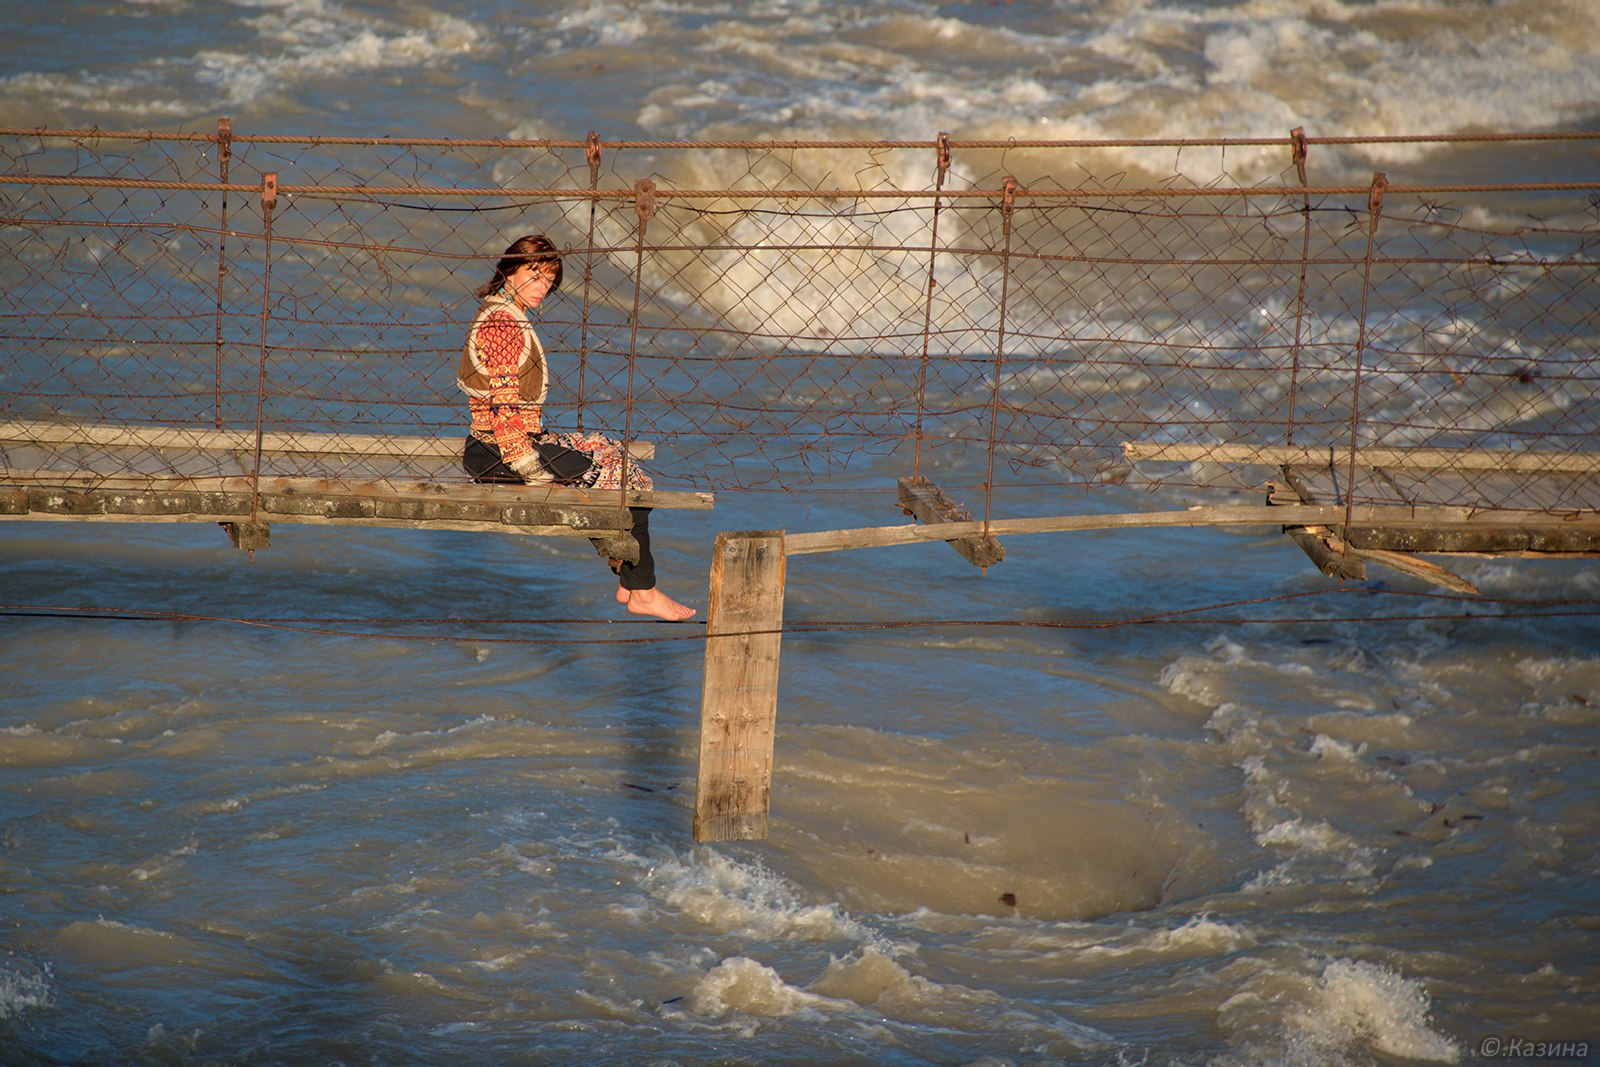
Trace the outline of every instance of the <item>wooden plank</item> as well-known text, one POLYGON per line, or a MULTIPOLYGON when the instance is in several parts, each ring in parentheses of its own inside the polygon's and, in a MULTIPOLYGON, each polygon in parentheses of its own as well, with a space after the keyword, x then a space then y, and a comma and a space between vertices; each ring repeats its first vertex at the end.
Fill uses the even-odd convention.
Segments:
MULTIPOLYGON (((348 526, 418 530, 445 530, 476 533, 496 533, 535 537, 572 537, 593 538, 595 530, 576 528, 563 524, 541 526, 467 521, 437 520, 423 522, 378 517, 364 518, 358 521, 307 514, 303 515, 269 515, 272 525, 348 526)), ((75 514, 40 512, 17 514, 0 511, 0 521, 19 519, 38 522, 111 523, 235 523, 248 520, 249 512, 169 515, 138 515, 107 513, 75 514)))
POLYGON ((1503 555, 1537 553, 1591 554, 1600 552, 1600 531, 1592 527, 1570 527, 1553 520, 1548 525, 1538 526, 1512 524, 1479 528, 1452 528, 1411 530, 1389 527, 1361 527, 1349 531, 1351 545, 1357 549, 1417 553, 1503 555))
POLYGON ((264 550, 270 546, 270 525, 263 523, 241 522, 223 522, 219 524, 225 531, 236 548, 247 551, 264 550))
MULTIPOLYGON (((34 444, 86 445, 102 447, 189 448, 209 451, 254 453, 257 439, 254 429, 221 429, 199 426, 156 426, 36 420, 0 421, 0 440, 34 444)), ((260 442, 263 452, 445 458, 460 459, 464 434, 446 437, 432 436, 311 433, 263 431, 260 442)), ((636 441, 629 444, 629 455, 636 460, 652 459, 655 449, 653 442, 636 441)))
MULTIPOLYGON (((1499 471, 1523 474, 1600 474, 1600 452, 1563 452, 1376 447, 1360 448, 1356 454, 1357 466, 1472 471, 1499 471)), ((1225 464, 1341 468, 1351 461, 1348 446, 1307 447, 1257 444, 1130 441, 1122 444, 1124 455, 1130 462, 1215 462, 1225 464)))
POLYGON ((771 787, 786 561, 784 531, 721 532, 717 537, 711 571, 701 715, 700 746, 693 834, 696 841, 750 840, 767 837, 771 787))
POLYGON ((1286 532, 1306 554, 1320 572, 1329 577, 1344 580, 1366 580, 1366 570, 1360 558, 1344 550, 1346 544, 1343 540, 1323 526, 1292 526, 1284 528, 1286 532))
MULTIPOLYGON (((1289 525, 1284 527, 1284 532, 1297 543, 1322 574, 1340 580, 1366 580, 1366 565, 1350 551, 1349 542, 1325 525, 1312 525, 1289 525)), ((1276 504, 1281 500, 1298 504, 1312 505, 1319 503, 1296 468, 1287 467, 1281 468, 1288 487, 1272 482, 1268 483, 1268 504, 1276 504), (1284 498, 1283 493, 1293 494, 1284 498)))
MULTIPOLYGON (((557 486, 476 483, 465 480, 449 483, 426 481, 358 481, 328 478, 263 476, 259 482, 262 493, 370 497, 395 500, 422 499, 506 506, 524 504, 559 504, 608 507, 656 507, 672 509, 708 510, 714 506, 713 493, 675 491, 628 492, 624 495, 615 490, 589 490, 557 486)), ((89 490, 251 492, 255 484, 249 476, 208 476, 194 477, 150 475, 103 476, 84 471, 20 470, 0 468, 0 489, 46 487, 89 490)))
MULTIPOLYGON (((971 513, 950 502, 937 486, 919 477, 898 479, 898 498, 901 506, 922 523, 930 526, 971 521, 971 513)), ((946 541, 970 562, 981 569, 1004 561, 1005 549, 996 537, 985 535, 956 537, 946 541)))
POLYGON ((1468 581, 1438 565, 1405 553, 1351 548, 1351 551, 1362 559, 1377 563, 1432 584, 1460 593, 1479 596, 1480 591, 1468 581))
POLYGON ((1489 507, 1537 510, 1561 510, 1582 502, 1600 500, 1600 483, 1592 476, 1570 474, 1533 477, 1493 472, 1444 476, 1435 473, 1404 471, 1386 471, 1398 490, 1394 496, 1417 501, 1470 500, 1489 507))
MULTIPOLYGON (((1496 556, 1535 553, 1582 555, 1600 552, 1600 525, 1585 518, 1582 513, 1526 510, 1506 511, 1485 509, 1475 512, 1472 522, 1433 524, 1419 526, 1385 523, 1340 527, 1336 534, 1319 527, 1285 529, 1292 537, 1298 529, 1307 529, 1325 540, 1343 538, 1353 556, 1362 552, 1451 554, 1496 556)), ((1320 472, 1308 472, 1303 468, 1284 468, 1287 485, 1269 482, 1269 500, 1297 504, 1317 504, 1321 494, 1336 491, 1339 485, 1320 472)), ((1324 573, 1330 573, 1312 549, 1306 549, 1324 573)), ((1504 482, 1525 481, 1506 476, 1504 482)), ((1396 487, 1401 492, 1409 492, 1407 485, 1396 487)))
MULTIPOLYGON (((1366 505, 1386 507, 1401 505, 1423 509, 1447 507, 1469 508, 1476 515, 1499 515, 1504 520, 1546 523, 1593 511, 1600 500, 1600 486, 1586 476, 1564 475, 1533 476, 1485 472, 1418 472, 1358 468, 1354 499, 1366 505)), ((1302 504, 1342 504, 1348 489, 1346 473, 1287 466, 1283 475, 1295 492, 1291 499, 1302 504)))
MULTIPOLYGON (((1164 512, 1146 512, 1059 516, 945 524, 938 527, 905 525, 785 534, 786 555, 912 544, 983 532, 986 528, 996 536, 1023 534, 1135 528, 1258 525, 1286 526, 1343 525, 1347 509, 1337 505, 1231 505, 1164 512)), ((1359 525, 1386 525, 1409 528, 1457 525, 1488 526, 1511 521, 1568 528, 1600 529, 1600 514, 1588 511, 1571 517, 1521 512, 1488 512, 1467 508, 1420 508, 1364 506, 1353 509, 1353 521, 1359 525)))
MULTIPOLYGON (((631 540, 632 511, 617 504, 615 494, 580 494, 588 503, 543 499, 556 495, 550 489, 522 487, 515 493, 474 494, 474 499, 456 500, 441 492, 404 496, 378 492, 331 492, 327 481, 263 479, 263 492, 253 494, 249 478, 215 478, 177 483, 183 487, 157 489, 106 487, 95 483, 86 488, 38 485, 0 492, 0 519, 165 522, 216 522, 236 528, 241 523, 347 524, 417 529, 426 528, 631 540)), ((262 533, 249 547, 266 547, 262 533)))
POLYGON ((264 492, 258 496, 245 492, 145 492, 35 488, 28 493, 28 512, 6 515, 13 518, 62 517, 117 517, 125 521, 154 520, 224 521, 247 517, 289 522, 306 521, 396 525, 417 528, 447 521, 456 527, 499 531, 524 527, 563 527, 582 535, 632 530, 632 514, 627 508, 531 502, 491 508, 428 500, 396 501, 357 496, 264 492))

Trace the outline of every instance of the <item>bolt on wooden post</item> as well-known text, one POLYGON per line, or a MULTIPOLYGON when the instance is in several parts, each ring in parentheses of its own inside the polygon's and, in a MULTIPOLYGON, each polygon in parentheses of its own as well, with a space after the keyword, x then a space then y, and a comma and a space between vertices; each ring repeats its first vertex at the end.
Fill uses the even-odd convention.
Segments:
POLYGON ((693 834, 696 841, 758 840, 767 837, 772 774, 786 560, 783 531, 720 532, 717 539, 711 568, 700 738, 700 749, 693 834))

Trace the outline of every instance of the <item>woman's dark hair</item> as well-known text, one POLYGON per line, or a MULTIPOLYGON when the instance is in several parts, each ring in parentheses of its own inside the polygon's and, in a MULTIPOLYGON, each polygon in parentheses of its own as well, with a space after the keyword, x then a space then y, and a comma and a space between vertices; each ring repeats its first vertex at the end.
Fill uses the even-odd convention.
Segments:
POLYGON ((521 236, 509 246, 497 264, 492 279, 474 291, 474 295, 480 298, 486 297, 498 291, 504 286, 508 275, 523 266, 535 263, 553 263, 555 268, 552 283, 549 291, 553 293, 559 289, 562 278, 562 267, 560 255, 553 242, 543 234, 521 236))

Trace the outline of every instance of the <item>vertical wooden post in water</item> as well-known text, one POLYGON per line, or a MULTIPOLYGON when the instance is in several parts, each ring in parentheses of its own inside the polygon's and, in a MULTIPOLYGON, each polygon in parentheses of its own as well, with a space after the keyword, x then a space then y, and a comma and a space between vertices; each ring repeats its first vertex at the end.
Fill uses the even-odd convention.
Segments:
POLYGON ((696 841, 758 840, 767 836, 771 785, 786 562, 783 531, 721 532, 717 538, 711 569, 697 787, 693 834, 696 841))

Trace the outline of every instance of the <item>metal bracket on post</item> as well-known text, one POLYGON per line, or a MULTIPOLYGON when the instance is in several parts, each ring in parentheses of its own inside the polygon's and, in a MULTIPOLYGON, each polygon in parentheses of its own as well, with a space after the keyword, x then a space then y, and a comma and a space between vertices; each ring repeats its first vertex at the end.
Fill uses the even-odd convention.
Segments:
POLYGON ((277 172, 267 172, 262 175, 261 194, 261 204, 264 214, 269 215, 276 208, 278 191, 277 172))
POLYGON ((950 168, 951 163, 950 140, 950 134, 942 131, 938 134, 937 141, 936 185, 942 186, 950 168))
POLYGON ((1009 232, 1010 219, 1015 207, 1015 200, 1022 187, 1013 176, 1007 176, 1003 184, 1002 207, 1005 214, 1007 230, 1009 232))
POLYGON ((1385 191, 1387 186, 1386 172, 1374 172, 1369 195, 1369 233, 1375 232, 1381 215, 1385 191))
POLYGON ((648 179, 640 179, 635 182, 635 195, 636 209, 639 220, 639 236, 641 244, 646 230, 648 222, 655 212, 656 204, 656 184, 648 179))
POLYGON ((1292 130, 1290 135, 1292 152, 1292 161, 1296 168, 1299 181, 1302 187, 1307 185, 1307 176, 1308 147, 1303 127, 1297 127, 1292 130))
POLYGON ((590 183, 592 189, 597 185, 602 162, 602 144, 600 136, 597 131, 589 131, 586 148, 586 157, 590 170, 590 183))

